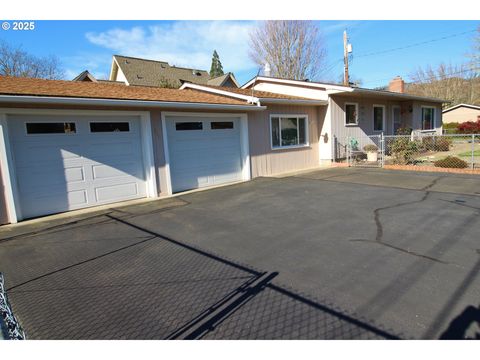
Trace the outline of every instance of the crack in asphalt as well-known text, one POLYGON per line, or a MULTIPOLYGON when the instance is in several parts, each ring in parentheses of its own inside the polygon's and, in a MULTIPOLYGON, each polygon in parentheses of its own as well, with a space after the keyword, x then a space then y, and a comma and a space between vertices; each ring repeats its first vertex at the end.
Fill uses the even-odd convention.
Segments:
POLYGON ((383 225, 381 221, 380 216, 381 211, 400 207, 413 204, 420 203, 426 201, 431 193, 429 190, 430 189, 437 184, 437 182, 443 177, 438 177, 430 181, 432 182, 419 191, 425 191, 421 199, 412 201, 402 202, 387 206, 374 209, 373 213, 376 226, 376 231, 375 240, 361 239, 354 239, 349 241, 356 242, 365 242, 378 244, 401 252, 406 254, 411 255, 422 258, 432 261, 444 264, 449 264, 449 263, 439 259, 423 254, 422 254, 387 243, 383 241, 384 232, 383 225))

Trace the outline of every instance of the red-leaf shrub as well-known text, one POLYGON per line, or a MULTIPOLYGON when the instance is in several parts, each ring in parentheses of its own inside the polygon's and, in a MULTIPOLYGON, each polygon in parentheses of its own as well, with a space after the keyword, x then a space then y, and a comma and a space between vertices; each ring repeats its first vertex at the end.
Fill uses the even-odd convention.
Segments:
POLYGON ((480 134, 480 120, 476 120, 478 121, 470 121, 462 123, 458 125, 458 133, 469 134, 480 134))

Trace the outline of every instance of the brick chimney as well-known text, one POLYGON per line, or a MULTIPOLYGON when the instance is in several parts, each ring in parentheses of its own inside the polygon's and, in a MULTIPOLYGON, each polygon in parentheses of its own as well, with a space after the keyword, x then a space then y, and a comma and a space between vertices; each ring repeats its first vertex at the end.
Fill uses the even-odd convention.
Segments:
POLYGON ((405 91, 405 83, 403 79, 399 76, 396 76, 395 78, 390 81, 389 85, 388 90, 392 92, 404 93, 405 91))

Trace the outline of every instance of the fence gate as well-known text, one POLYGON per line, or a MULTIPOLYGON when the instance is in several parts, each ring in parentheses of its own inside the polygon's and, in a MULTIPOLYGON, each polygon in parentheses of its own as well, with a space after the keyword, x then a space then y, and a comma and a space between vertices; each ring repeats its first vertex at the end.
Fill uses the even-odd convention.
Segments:
POLYGON ((377 135, 354 137, 346 137, 346 154, 348 166, 353 167, 383 167, 384 163, 384 136, 383 135, 377 135))

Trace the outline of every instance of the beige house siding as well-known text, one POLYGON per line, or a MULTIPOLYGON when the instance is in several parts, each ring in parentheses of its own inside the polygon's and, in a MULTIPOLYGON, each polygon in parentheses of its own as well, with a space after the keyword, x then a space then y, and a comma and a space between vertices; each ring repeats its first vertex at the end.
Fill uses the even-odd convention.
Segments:
POLYGON ((252 178, 263 176, 267 176, 311 168, 319 166, 319 132, 323 124, 323 117, 320 115, 325 112, 325 105, 320 112, 316 106, 267 105, 268 109, 266 111, 250 113, 248 121, 251 165, 251 170, 252 178), (271 146, 270 123, 270 114, 300 114, 308 115, 309 133, 309 146, 304 148, 272 150, 271 146))
POLYGON ((476 121, 480 116, 480 109, 475 109, 464 107, 459 107, 459 108, 449 111, 443 114, 443 123, 461 123, 471 121, 476 121))
POLYGON ((379 146, 379 141, 374 138, 368 139, 367 136, 377 135, 381 135, 382 131, 374 131, 373 126, 373 109, 374 105, 383 105, 385 108, 385 121, 383 135, 394 135, 393 120, 393 108, 399 105, 401 113, 401 121, 402 127, 406 128, 421 129, 422 125, 422 106, 431 106, 435 107, 436 124, 437 132, 441 132, 442 119, 441 112, 441 105, 436 103, 409 101, 392 101, 381 98, 354 96, 332 96, 330 112, 332 120, 332 134, 335 138, 333 147, 336 158, 341 158, 345 157, 345 146, 347 137, 355 138, 359 143, 360 148, 372 142, 379 146), (358 104, 358 125, 345 125, 345 103, 354 103, 358 104))

